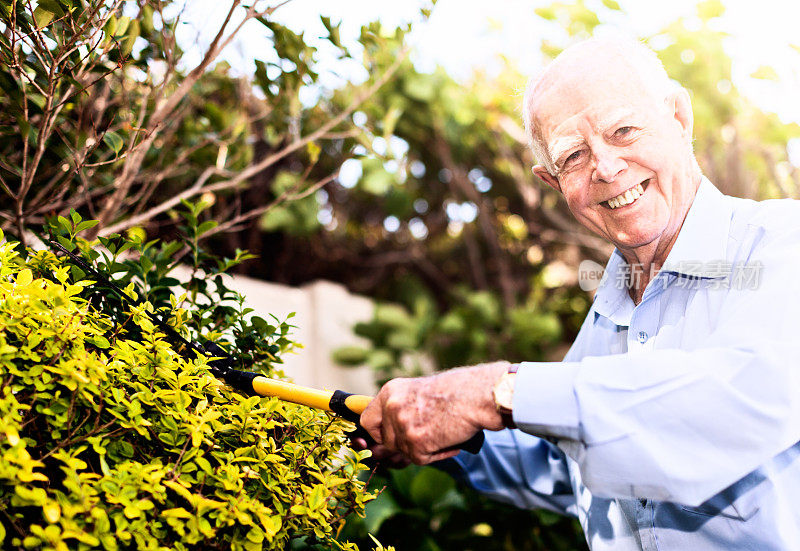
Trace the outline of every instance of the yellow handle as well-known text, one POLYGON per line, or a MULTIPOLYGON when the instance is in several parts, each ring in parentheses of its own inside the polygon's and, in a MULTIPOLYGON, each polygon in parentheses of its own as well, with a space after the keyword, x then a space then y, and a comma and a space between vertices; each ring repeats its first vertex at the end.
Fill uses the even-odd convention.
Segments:
POLYGON ((347 408, 356 413, 360 415, 366 408, 371 401, 373 397, 369 396, 361 395, 354 395, 348 396, 345 400, 345 404, 347 408))
MULTIPOLYGON (((330 402, 333 392, 306 387, 257 375, 252 381, 253 391, 262 396, 274 396, 286 401, 319 409, 330 411, 330 402)), ((351 395, 346 398, 345 405, 353 412, 361 414, 373 397, 361 395, 351 395)))

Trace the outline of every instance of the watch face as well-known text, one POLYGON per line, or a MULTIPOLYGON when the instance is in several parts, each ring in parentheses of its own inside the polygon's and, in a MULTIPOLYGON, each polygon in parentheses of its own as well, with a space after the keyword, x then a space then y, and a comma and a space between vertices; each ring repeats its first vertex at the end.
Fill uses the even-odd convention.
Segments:
POLYGON ((511 411, 513 402, 514 374, 504 374, 497 383, 494 389, 494 396, 496 407, 511 411))

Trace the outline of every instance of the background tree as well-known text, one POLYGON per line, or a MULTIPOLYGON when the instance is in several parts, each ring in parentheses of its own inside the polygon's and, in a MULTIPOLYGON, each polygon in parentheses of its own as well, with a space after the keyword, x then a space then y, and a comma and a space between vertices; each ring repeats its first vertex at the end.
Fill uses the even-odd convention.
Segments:
MULTIPOLYGON (((361 512, 369 496, 358 476, 365 455, 347 449, 343 422, 318 411, 255 397, 247 399, 221 386, 209 370, 206 359, 188 360, 166 341, 144 311, 159 311, 187 338, 217 342, 233 354, 245 369, 280 377, 280 354, 293 347, 288 321, 248 315, 240 297, 226 288, 222 273, 252 257, 235 248, 229 256, 212 254, 200 243, 289 201, 298 201, 333 179, 343 154, 326 160, 326 174, 316 181, 308 179, 324 152, 317 142, 354 136, 362 131, 343 121, 394 72, 379 73, 357 90, 350 105, 336 111, 319 86, 320 101, 308 108, 299 101, 300 88, 317 84, 313 50, 302 37, 268 19, 277 5, 233 3, 212 42, 195 67, 186 68, 173 35, 182 15, 171 2, 43 0, 36 4, 21 2, 0 5, 0 122, 0 187, 5 196, 0 213, 9 241, 0 233, 1 274, 0 377, 4 391, 0 406, 0 539, 7 548, 261 549, 356 548, 337 539, 344 516, 361 512), (258 21, 272 34, 275 50, 269 61, 259 62, 257 76, 263 88, 233 77, 225 64, 211 65, 248 20, 258 21), (142 304, 132 307, 47 251, 35 252, 19 245, 47 231, 112 277, 142 304), (191 272, 181 280, 173 271, 179 263, 188 264, 191 272)), ((330 25, 330 43, 338 42, 336 26, 330 25)))
MULTIPOLYGON (((203 215, 226 224, 206 233, 207 237, 255 219, 275 205, 307 195, 333 179, 345 153, 335 147, 326 153, 320 144, 360 133, 347 117, 393 74, 395 66, 377 74, 352 92, 352 102, 340 108, 329 101, 315 68, 316 52, 302 37, 270 19, 282 3, 255 2, 246 6, 234 0, 197 65, 187 67, 181 46, 175 41, 175 30, 181 20, 180 3, 142 0, 50 0, 32 10, 29 3, 16 2, 0 6, 0 82, 5 93, 0 99, 0 186, 7 199, 1 212, 2 227, 25 241, 26 230, 41 227, 47 216, 67 213, 71 208, 99 221, 93 234, 107 235, 141 225, 152 234, 167 235, 177 219, 173 209, 183 200, 202 198, 213 207, 203 215), (256 63, 255 79, 234 78, 226 64, 215 64, 221 52, 250 20, 260 22, 271 36, 274 48, 256 63), (299 97, 302 88, 315 89, 320 101, 306 107, 299 97), (322 160, 329 171, 315 180, 308 179, 322 160), (272 180, 283 182, 281 192, 273 193, 272 180)), ((351 55, 339 42, 338 27, 326 20, 330 33, 326 41, 345 58, 351 55)), ((392 41, 383 37, 371 37, 388 48, 392 41)))

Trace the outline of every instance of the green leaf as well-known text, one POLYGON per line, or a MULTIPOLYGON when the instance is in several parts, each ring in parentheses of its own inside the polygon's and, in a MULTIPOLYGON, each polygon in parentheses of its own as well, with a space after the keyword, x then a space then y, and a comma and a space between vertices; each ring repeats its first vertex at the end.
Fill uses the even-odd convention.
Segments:
POLYGON ((750 75, 752 78, 765 80, 778 81, 780 80, 778 75, 774 68, 766 65, 762 65, 755 71, 750 75))
POLYGON ((102 349, 106 349, 111 346, 109 342, 105 337, 98 335, 93 336, 89 337, 88 336, 86 340, 98 348, 102 349))
POLYGON ((321 21, 328 32, 330 32, 331 28, 332 28, 331 23, 331 18, 326 16, 320 16, 321 21))
POLYGON ((77 225, 75 229, 75 234, 80 232, 91 228, 97 225, 100 222, 97 220, 86 220, 81 222, 77 225))
POLYGON ((113 131, 106 131, 103 136, 103 141, 113 149, 116 154, 119 154, 124 144, 122 137, 117 133, 113 131))
POLYGON ((436 83, 433 76, 422 74, 413 74, 403 82, 403 86, 405 93, 412 98, 424 102, 430 102, 435 98, 437 90, 436 83))
POLYGON ((202 235, 206 233, 212 229, 218 226, 218 222, 213 220, 209 220, 200 224, 197 228, 197 234, 198 236, 202 235))
POLYGON ((73 227, 73 225, 70 221, 70 220, 63 216, 59 215, 57 218, 60 228, 67 232, 71 231, 73 227))
POLYGON ((548 7, 535 8, 534 13, 539 17, 548 21, 553 21, 557 18, 555 11, 553 7, 548 6, 548 7))
POLYGON ((704 21, 709 21, 710 19, 717 18, 723 15, 725 11, 725 5, 719 0, 707 0, 698 4, 696 9, 698 17, 704 21))
POLYGON ((359 187, 368 193, 377 196, 381 196, 386 194, 390 190, 395 179, 393 175, 386 171, 381 167, 371 171, 364 175, 359 182, 359 187))
POLYGON ((116 36, 124 36, 131 22, 130 17, 124 16, 118 20, 114 34, 116 36))
POLYGON ((389 519, 402 510, 389 492, 383 492, 374 500, 368 503, 365 508, 366 515, 365 520, 366 529, 370 533, 376 533, 385 520, 389 519))
POLYGON ((425 509, 430 510, 438 500, 444 497, 446 493, 455 487, 455 482, 449 475, 431 467, 422 468, 414 478, 411 483, 410 492, 410 497, 415 504, 425 509))
POLYGON ((332 355, 333 360, 337 363, 344 366, 356 366, 361 365, 366 361, 369 351, 368 349, 357 346, 344 346, 335 350, 332 355))
POLYGON ((53 19, 55 17, 55 13, 52 12, 41 7, 41 5, 35 9, 33 15, 37 27, 40 28, 46 27, 53 19))
POLYGON ((132 20, 128 26, 127 33, 119 51, 123 56, 127 56, 131 53, 136 40, 140 35, 140 24, 138 20, 132 20))
POLYGON ((66 15, 60 3, 56 0, 38 0, 38 6, 42 8, 52 12, 60 17, 66 15))
POLYGON ((38 128, 34 125, 32 125, 27 121, 23 119, 19 119, 18 122, 20 129, 21 134, 25 136, 29 139, 31 143, 36 144, 38 140, 38 128))
POLYGON ((108 18, 103 30, 106 35, 107 39, 109 39, 114 36, 115 32, 116 32, 118 20, 117 20, 116 16, 112 15, 108 18))

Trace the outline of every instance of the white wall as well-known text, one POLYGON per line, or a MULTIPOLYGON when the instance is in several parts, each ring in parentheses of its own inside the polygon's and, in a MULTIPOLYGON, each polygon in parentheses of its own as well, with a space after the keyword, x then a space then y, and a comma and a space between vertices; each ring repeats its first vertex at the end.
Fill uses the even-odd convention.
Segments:
POLYGON ((293 382, 303 385, 332 390, 338 389, 357 394, 374 394, 376 390, 372 369, 365 367, 352 368, 337 366, 331 359, 332 351, 341 346, 366 343, 351 332, 355 322, 371 320, 373 312, 373 303, 369 298, 349 293, 345 287, 339 284, 321 280, 310 283, 298 288, 281 285, 236 275, 231 277, 226 283, 228 287, 239 292, 246 298, 245 306, 254 309, 253 315, 258 315, 268 320, 271 313, 282 321, 293 311, 296 315, 288 321, 296 327, 290 336, 304 347, 285 355, 283 369, 293 382))

